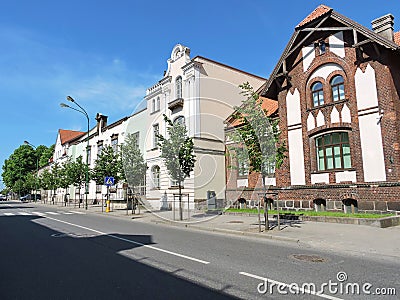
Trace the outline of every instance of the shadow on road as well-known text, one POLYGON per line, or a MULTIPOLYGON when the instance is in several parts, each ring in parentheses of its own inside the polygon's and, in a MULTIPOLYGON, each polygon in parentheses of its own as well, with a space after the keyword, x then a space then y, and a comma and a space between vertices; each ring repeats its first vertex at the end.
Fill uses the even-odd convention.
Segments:
MULTIPOLYGON (((151 235, 127 235, 113 234, 116 238, 105 235, 93 235, 93 232, 87 232, 70 228, 71 232, 61 232, 69 226, 64 226, 58 231, 39 224, 47 219, 31 216, 14 216, 10 217, 2 216, 0 220, 0 299, 7 299, 181 299, 233 299, 220 291, 212 290, 196 283, 181 278, 174 274, 182 265, 170 272, 163 271, 143 263, 146 259, 143 254, 138 260, 118 254, 122 251, 130 251, 153 243, 151 235), (135 241, 133 243, 124 240, 135 241)), ((168 260, 168 255, 160 256, 168 260)))

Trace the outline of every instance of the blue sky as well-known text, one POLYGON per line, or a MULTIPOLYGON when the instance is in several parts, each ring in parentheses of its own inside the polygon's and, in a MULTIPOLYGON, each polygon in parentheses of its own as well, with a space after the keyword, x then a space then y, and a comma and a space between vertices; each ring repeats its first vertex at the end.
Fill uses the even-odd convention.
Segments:
POLYGON ((388 13, 397 14, 399 19, 395 19, 395 31, 400 30, 400 1, 308 1, 289 0, 285 1, 250 0, 246 1, 180 1, 78 0, 60 1, 0 0, 0 101, 1 105, 0 164, 25 140, 29 140, 32 144, 49 146, 54 143, 59 129, 85 130, 86 122, 83 116, 71 110, 60 108, 59 103, 64 102, 67 95, 74 97, 89 112, 92 126, 97 112, 109 115, 109 123, 131 114, 137 104, 143 97, 146 89, 160 79, 166 67, 166 61, 174 45, 180 43, 191 48, 191 56, 200 55, 264 77, 268 77, 292 34, 296 25, 321 3, 326 5, 369 28, 371 20, 388 13))

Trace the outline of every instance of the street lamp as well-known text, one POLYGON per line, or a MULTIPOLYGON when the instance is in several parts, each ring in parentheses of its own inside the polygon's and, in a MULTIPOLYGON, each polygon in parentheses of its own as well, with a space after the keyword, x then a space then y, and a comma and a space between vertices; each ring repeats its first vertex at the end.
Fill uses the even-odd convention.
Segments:
POLYGON ((67 96, 66 99, 74 104, 79 107, 79 109, 72 107, 71 106, 64 103, 59 104, 63 108, 69 108, 83 114, 86 117, 87 121, 87 135, 86 164, 85 185, 85 208, 87 211, 88 207, 88 199, 87 199, 89 184, 89 141, 90 123, 88 114, 85 109, 76 102, 71 96, 67 96))
MULTIPOLYGON (((38 165, 38 161, 39 159, 37 153, 36 154, 36 170, 35 187, 35 203, 37 200, 37 191, 38 175, 39 170, 38 165)), ((27 141, 25 139, 24 144, 25 144, 30 146, 34 148, 35 152, 37 149, 38 148, 27 141)))

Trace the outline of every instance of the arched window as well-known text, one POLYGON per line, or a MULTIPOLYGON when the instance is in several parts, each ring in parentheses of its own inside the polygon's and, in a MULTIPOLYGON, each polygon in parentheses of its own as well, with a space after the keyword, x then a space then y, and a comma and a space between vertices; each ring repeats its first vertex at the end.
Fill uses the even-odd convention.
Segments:
POLYGON ((312 93, 313 103, 314 107, 319 106, 324 104, 324 97, 323 90, 323 86, 321 82, 316 82, 312 85, 311 89, 312 93))
POLYGON ((160 167, 158 165, 154 165, 156 166, 153 166, 151 170, 152 170, 152 176, 153 184, 154 188, 160 188, 160 167))
POLYGON ((178 76, 176 79, 176 97, 177 99, 182 98, 182 77, 178 76))
POLYGON ((346 213, 358 213, 358 204, 357 200, 353 199, 344 199, 343 201, 342 199, 343 207, 343 211, 346 213))
POLYGON ((173 122, 174 124, 178 124, 185 125, 185 120, 184 116, 179 116, 175 118, 173 122))
POLYGON ((324 199, 317 199, 313 200, 313 202, 315 211, 325 211, 326 209, 326 200, 324 199))
POLYGON ((332 97, 334 102, 335 101, 344 100, 345 98, 344 85, 344 81, 342 76, 338 75, 334 77, 333 77, 331 81, 332 97))
POLYGON ((330 170, 335 169, 346 169, 351 168, 351 159, 349 139, 347 132, 336 132, 323 135, 316 138, 316 147, 317 161, 318 171, 330 170))

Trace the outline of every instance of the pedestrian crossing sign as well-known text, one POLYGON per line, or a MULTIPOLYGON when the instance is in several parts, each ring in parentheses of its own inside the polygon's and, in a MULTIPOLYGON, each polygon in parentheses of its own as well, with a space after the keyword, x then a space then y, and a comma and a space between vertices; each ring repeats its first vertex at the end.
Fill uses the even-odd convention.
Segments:
POLYGON ((106 186, 110 186, 114 185, 114 177, 105 177, 104 182, 106 186))

